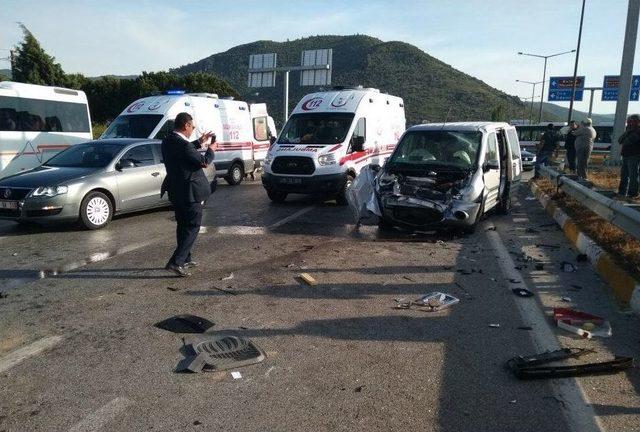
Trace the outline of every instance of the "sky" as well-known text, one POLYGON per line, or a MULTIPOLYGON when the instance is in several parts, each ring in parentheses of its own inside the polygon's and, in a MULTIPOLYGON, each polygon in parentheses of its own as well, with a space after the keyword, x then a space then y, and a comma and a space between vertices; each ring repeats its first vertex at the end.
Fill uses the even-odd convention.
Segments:
MULTIPOLYGON (((544 60, 517 55, 518 51, 545 55, 576 49, 582 0, 407 0, 295 1, 279 0, 263 1, 189 0, 83 1, 61 0, 0 0, 0 57, 8 57, 8 50, 22 41, 22 34, 16 22, 23 22, 39 41, 45 50, 56 59, 67 73, 81 73, 87 76, 139 74, 143 71, 159 71, 193 62, 238 45, 260 40, 286 41, 308 36, 366 34, 386 41, 399 40, 412 44, 438 59, 507 93, 525 98, 531 98, 532 85, 515 82, 519 80, 535 82, 542 80, 544 60)), ((604 75, 619 75, 627 10, 627 0, 586 0, 586 6, 578 74, 586 76, 586 86, 601 86, 604 75)), ((546 77, 573 75, 574 53, 549 59, 546 77)), ((600 102, 600 92, 595 92, 594 113, 611 113, 615 112, 615 102, 600 102)), ((588 91, 585 100, 574 104, 576 109, 588 111, 588 91)), ((634 72, 640 75, 640 57, 636 48, 634 72)), ((629 112, 640 112, 640 102, 630 102, 629 112)), ((0 60, 0 69, 9 68, 9 62, 0 60)), ((539 84, 535 96, 541 95, 539 84)))

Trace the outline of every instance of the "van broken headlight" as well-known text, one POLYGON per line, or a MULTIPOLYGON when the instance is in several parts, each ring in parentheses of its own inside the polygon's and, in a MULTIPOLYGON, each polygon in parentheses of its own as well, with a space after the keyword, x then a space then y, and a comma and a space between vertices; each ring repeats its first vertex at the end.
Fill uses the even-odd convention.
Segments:
POLYGON ((263 162, 264 165, 270 165, 273 159, 272 155, 269 153, 267 153, 263 162))
POLYGON ((322 155, 318 157, 318 161, 319 165, 325 166, 328 165, 336 164, 335 154, 331 153, 327 153, 329 154, 322 155))
POLYGON ((69 191, 67 186, 55 186, 51 187, 38 187, 30 194, 35 197, 40 196, 53 197, 61 194, 65 194, 69 191))

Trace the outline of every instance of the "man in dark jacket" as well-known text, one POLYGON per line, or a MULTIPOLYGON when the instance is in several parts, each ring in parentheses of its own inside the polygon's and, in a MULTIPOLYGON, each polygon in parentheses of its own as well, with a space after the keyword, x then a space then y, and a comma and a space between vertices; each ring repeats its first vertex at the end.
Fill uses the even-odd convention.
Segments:
POLYGON ((636 114, 628 116, 626 131, 619 137, 618 141, 621 145, 622 162, 618 194, 623 197, 638 198, 638 193, 640 169, 640 116, 636 114))
POLYGON ((217 145, 215 141, 215 135, 210 132, 205 133, 197 140, 190 142, 189 138, 194 130, 193 117, 184 111, 176 116, 174 130, 162 143, 162 157, 167 173, 166 177, 163 183, 161 193, 168 192, 169 198, 174 207, 177 228, 176 232, 177 246, 165 268, 183 277, 191 275, 187 269, 197 265, 191 258, 191 248, 195 242, 200 229, 203 205, 211 192, 210 185, 202 169, 212 162, 217 145), (211 137, 211 141, 204 155, 198 151, 211 137))
POLYGON ((556 150, 558 145, 559 137, 557 133, 554 129, 554 124, 549 123, 546 130, 542 136, 539 145, 537 153, 534 178, 539 178, 540 176, 539 170, 541 165, 547 165, 552 155, 556 150))
POLYGON ((578 127, 578 123, 574 120, 569 121, 569 130, 566 136, 565 141, 565 145, 566 157, 565 155, 566 162, 565 166, 571 173, 575 173, 576 169, 576 154, 575 143, 576 137, 571 132, 576 130, 578 127))

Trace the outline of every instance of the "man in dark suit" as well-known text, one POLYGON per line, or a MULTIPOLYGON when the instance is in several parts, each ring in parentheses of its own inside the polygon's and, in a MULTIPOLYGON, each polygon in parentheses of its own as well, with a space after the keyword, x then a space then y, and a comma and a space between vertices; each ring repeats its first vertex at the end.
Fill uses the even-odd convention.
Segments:
POLYGON ((197 140, 190 142, 189 139, 194 129, 193 117, 189 114, 184 112, 176 116, 174 130, 162 143, 162 155, 167 174, 163 183, 161 193, 167 192, 175 211, 177 246, 165 268, 182 277, 190 276, 188 269, 197 265, 191 258, 191 248, 195 242, 200 229, 203 205, 211 192, 210 185, 202 169, 212 162, 217 145, 215 141, 215 135, 210 132, 205 133, 197 140), (207 150, 203 156, 198 150, 211 138, 207 150))

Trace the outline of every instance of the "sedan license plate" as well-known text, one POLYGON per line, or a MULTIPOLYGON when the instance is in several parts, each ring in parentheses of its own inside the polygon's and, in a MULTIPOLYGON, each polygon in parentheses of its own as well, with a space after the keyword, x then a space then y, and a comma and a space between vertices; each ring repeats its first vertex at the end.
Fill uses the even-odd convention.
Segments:
POLYGON ((302 180, 301 178, 289 177, 282 177, 284 178, 280 178, 279 181, 281 184, 298 185, 302 184, 302 180))
POLYGON ((7 209, 16 210, 18 207, 18 201, 14 201, 0 200, 0 209, 7 209))

